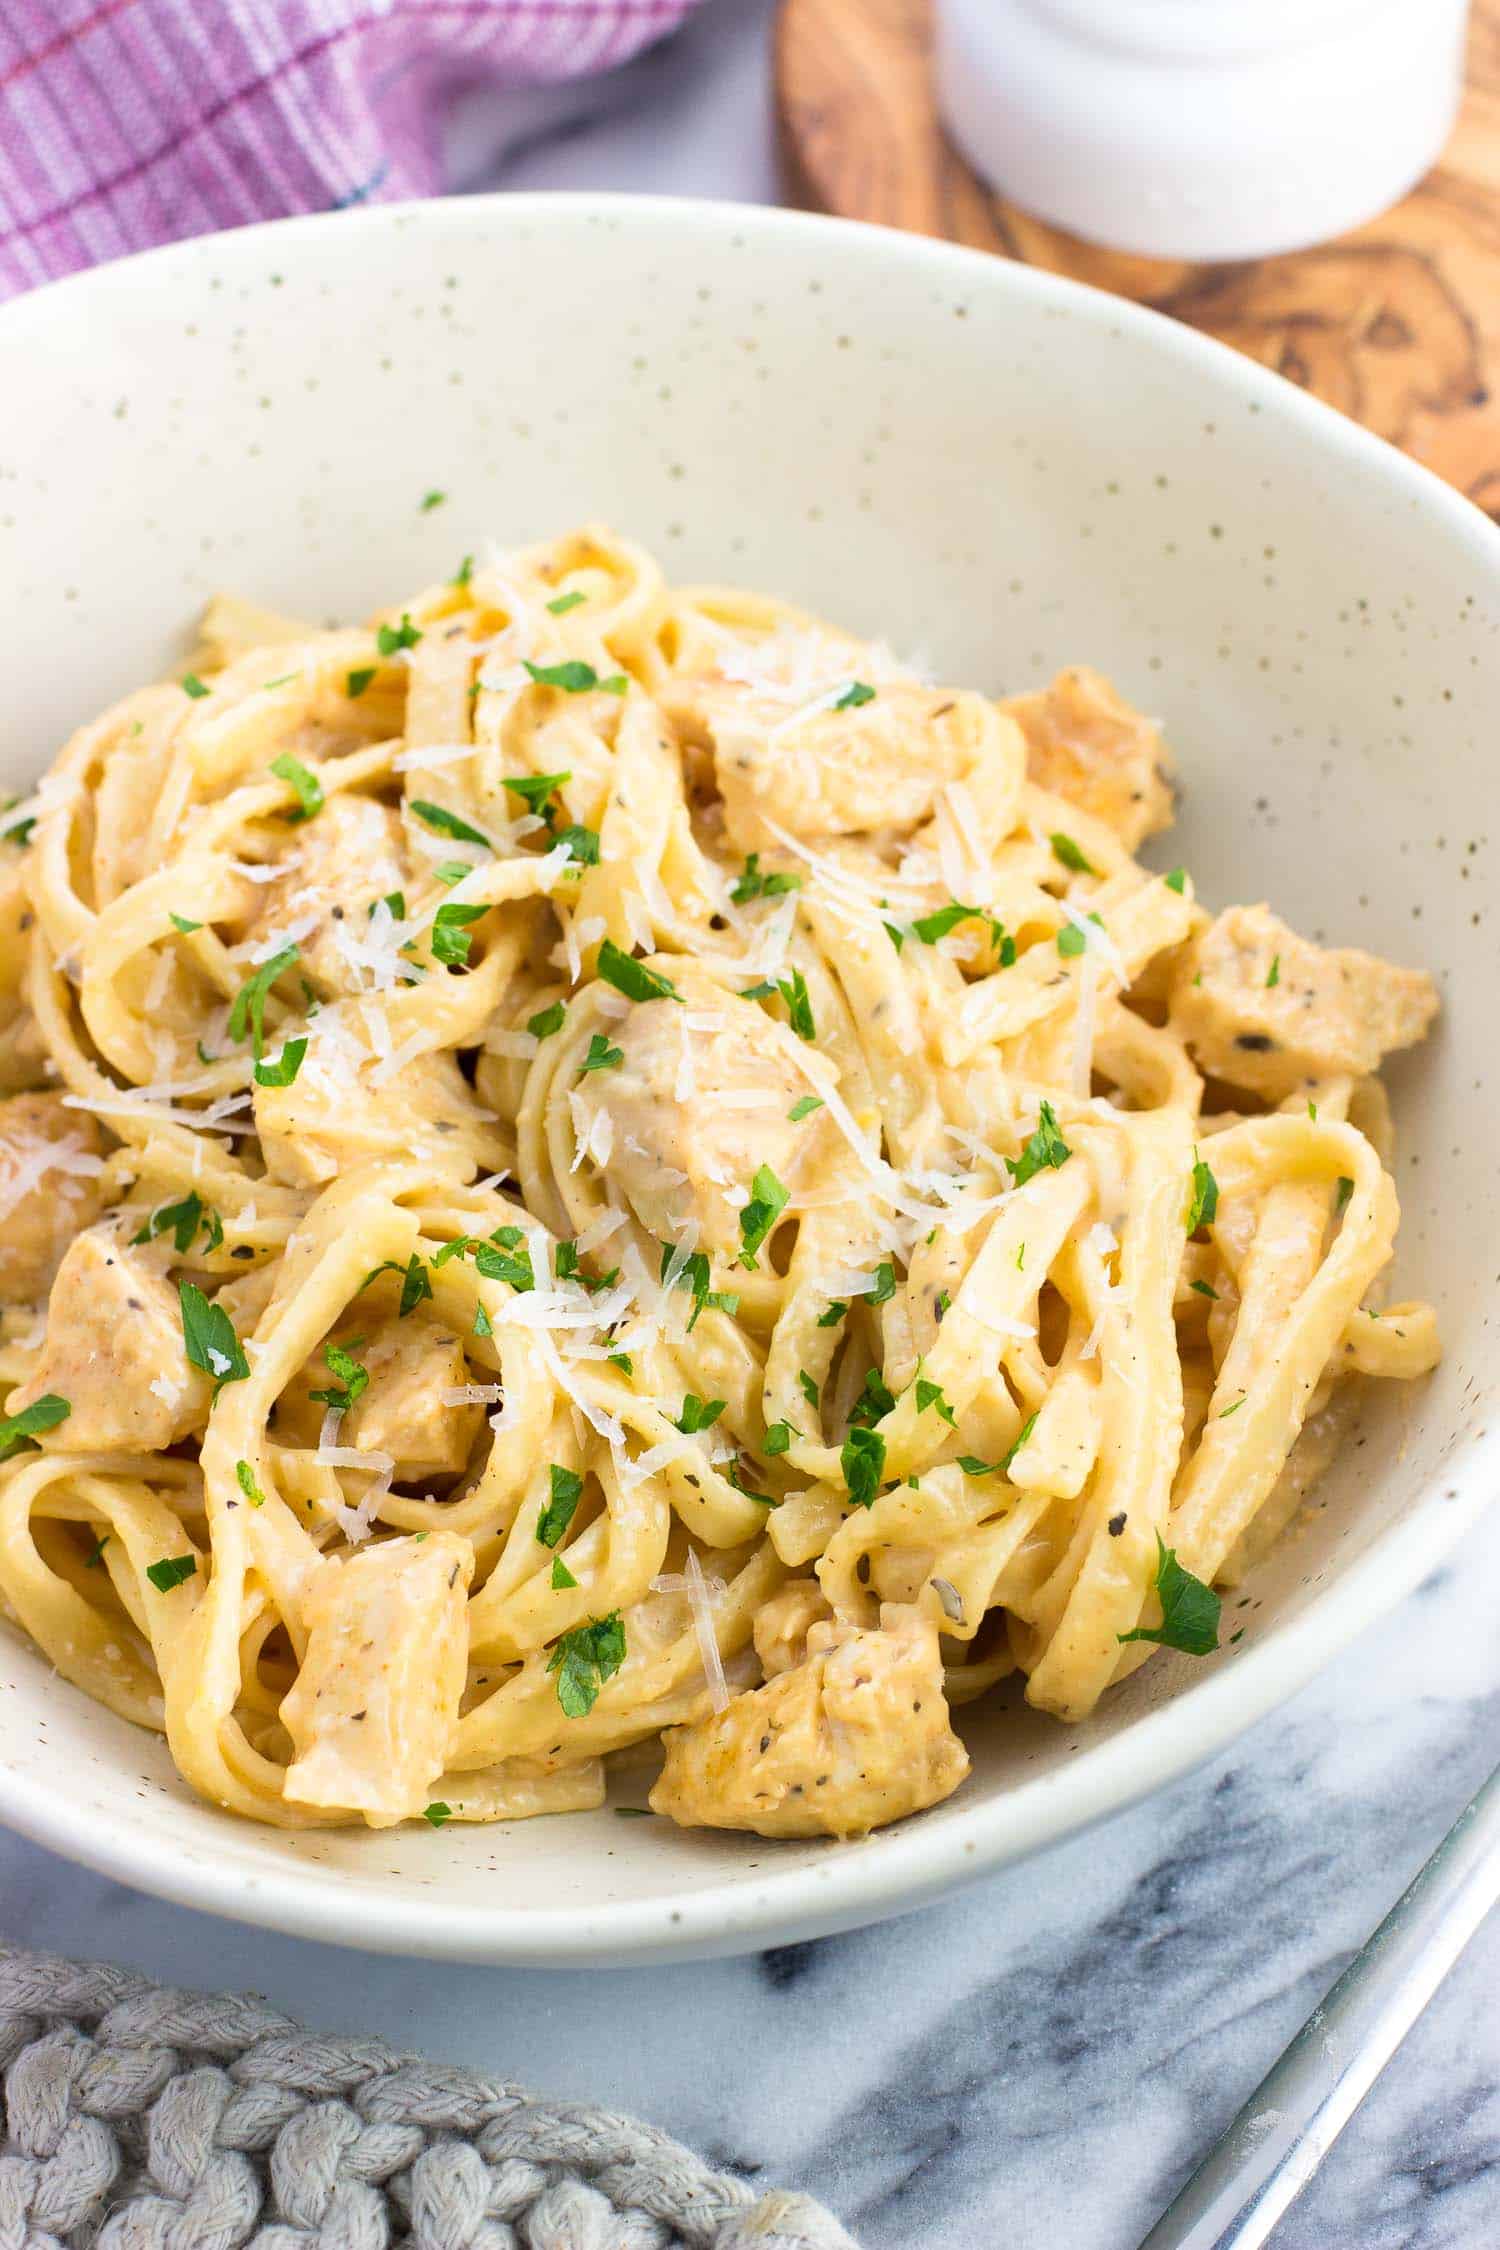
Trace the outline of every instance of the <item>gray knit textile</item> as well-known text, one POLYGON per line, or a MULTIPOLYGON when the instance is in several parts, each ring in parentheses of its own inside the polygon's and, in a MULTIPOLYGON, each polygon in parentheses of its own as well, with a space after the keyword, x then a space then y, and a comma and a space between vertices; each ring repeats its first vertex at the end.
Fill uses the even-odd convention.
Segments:
POLYGON ((440 2250, 856 2250, 830 2213, 800 2193, 764 2192, 709 2168, 651 2125, 586 2106, 535 2100, 509 2082, 396 2051, 377 2038, 310 2033, 254 1995, 185 1992, 112 1967, 0 1948, 0 2250, 440 2250))

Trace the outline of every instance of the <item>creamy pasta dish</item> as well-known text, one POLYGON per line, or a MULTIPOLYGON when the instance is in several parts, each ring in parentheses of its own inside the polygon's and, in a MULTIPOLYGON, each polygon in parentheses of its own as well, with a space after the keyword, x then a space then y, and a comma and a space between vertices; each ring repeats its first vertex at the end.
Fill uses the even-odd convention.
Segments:
POLYGON ((488 1822, 599 1805, 616 1755, 661 1744, 651 1807, 683 1825, 852 1837, 944 1799, 969 1770, 953 1714, 1002 1682, 1068 1723, 1164 1646, 1201 1658, 1221 1643, 1221 1599, 1298 1513, 1364 1380, 1421 1375, 1438 1355, 1432 1309, 1380 1298, 1397 1222, 1380 1060, 1423 1037, 1437 1006, 1426 975, 1301 938, 1262 904, 1207 911, 1184 867, 1151 873, 1134 855, 1172 816, 1160 730, 1087 669, 1006 701, 931 682, 887 651, 761 595, 668 584, 646 553, 595 527, 525 551, 478 556, 360 630, 325 631, 221 599, 186 670, 129 696, 71 739, 35 792, 0 818, 0 1603, 66 1680, 165 1740, 183 1780, 216 1805, 270 1824, 488 1822))

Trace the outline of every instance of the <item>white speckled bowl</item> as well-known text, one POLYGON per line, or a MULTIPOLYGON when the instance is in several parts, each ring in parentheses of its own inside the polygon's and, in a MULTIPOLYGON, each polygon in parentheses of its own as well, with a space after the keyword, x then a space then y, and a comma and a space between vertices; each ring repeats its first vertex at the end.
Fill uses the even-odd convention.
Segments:
POLYGON ((1430 1383, 1379 1395, 1315 1515, 1228 1616, 1245 1638, 1212 1660, 1158 1659, 1073 1734, 1008 1698, 964 1719, 977 1771, 946 1806, 856 1847, 778 1845, 598 1815, 488 1829, 289 1836, 240 1824, 191 1798, 159 1745, 94 1707, 0 1626, 0 1815, 39 1840, 127 1881, 197 1906, 346 1944, 485 1960, 619 1962, 798 1938, 905 1908, 1136 1799, 1213 1752, 1415 1586, 1473 1517, 1500 1473, 1494 1414, 1500 1179, 1494 1143, 1500 763, 1494 749, 1500 533, 1424 471, 1258 367, 1166 320, 1046 275, 928 241, 786 214, 669 202, 538 196, 365 210, 186 244, 49 289, 0 311, 0 566, 10 631, 2 783, 21 789, 78 721, 179 656, 202 598, 224 585, 280 607, 346 619, 448 568, 485 533, 519 541, 601 514, 656 547, 670 572, 776 589, 922 654, 951 679, 1010 690, 1084 657, 1165 718, 1186 786, 1180 855, 1210 901, 1270 897, 1306 930, 1427 964, 1442 978, 1448 1013, 1435 1043, 1392 1075, 1401 1137, 1401 1289, 1439 1300, 1449 1355, 1430 1383))

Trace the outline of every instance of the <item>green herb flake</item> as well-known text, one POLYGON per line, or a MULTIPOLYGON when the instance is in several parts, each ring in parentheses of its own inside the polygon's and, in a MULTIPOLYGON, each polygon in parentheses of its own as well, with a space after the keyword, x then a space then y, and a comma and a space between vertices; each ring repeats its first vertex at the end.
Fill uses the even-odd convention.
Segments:
POLYGON ((885 1468, 886 1442, 873 1428, 851 1426, 841 1447, 840 1464, 850 1504, 867 1508, 873 1506, 885 1468))
POLYGON ((229 1038, 241 1043, 249 1033, 254 1061, 260 1062, 264 1045, 264 1011, 267 998, 278 977, 300 959, 299 948, 294 943, 282 949, 257 968, 236 993, 231 1004, 227 1026, 229 1038))
POLYGON ((560 1000, 533 1015, 527 1021, 526 1030, 540 1041, 555 1034, 562 1029, 566 1016, 566 1004, 560 1000))
POLYGON ((1265 982, 1265 989, 1273 989, 1279 985, 1280 979, 1280 957, 1278 952, 1273 958, 1265 982))
POLYGON ((1065 958, 1075 958, 1085 953, 1087 941, 1084 931, 1075 923, 1066 923, 1057 933, 1056 942, 1059 955, 1065 958))
POLYGON ((612 940, 606 938, 600 948, 597 967, 599 977, 630 999, 640 1002, 668 999, 680 1002, 681 996, 670 981, 618 947, 612 940))
POLYGON ((787 1113, 789 1122, 800 1122, 824 1106, 823 1099, 808 1095, 800 1098, 787 1113))
POLYGON ((555 839, 556 845, 567 849, 572 859, 581 866, 599 865, 601 846, 599 832, 583 824, 572 823, 558 832, 555 839))
POLYGON ((801 970, 793 970, 789 977, 778 981, 778 989, 787 1006, 790 1026, 796 1035, 805 1043, 813 1043, 817 1035, 807 985, 801 970))
POLYGON ((477 1303, 472 1332, 476 1338, 490 1338, 493 1333, 493 1327, 486 1309, 482 1303, 477 1303))
POLYGON ((897 1287, 893 1262, 888 1259, 880 1262, 877 1266, 869 1289, 863 1293, 871 1306, 881 1306, 893 1298, 897 1287))
POLYGON ((574 588, 550 601, 545 605, 549 613, 555 616, 561 616, 567 614, 584 603, 587 597, 583 591, 574 588))
POLYGON ((1239 1397, 1228 1406, 1222 1410, 1217 1418, 1228 1418, 1240 1410, 1246 1402, 1246 1393, 1241 1393, 1239 1397))
POLYGON ((554 1557, 551 1568, 550 1579, 551 1588, 555 1591, 576 1590, 579 1582, 560 1557, 554 1557))
POLYGON ((97 1536, 91 1550, 84 1560, 84 1567, 91 1570, 104 1568, 103 1558, 105 1549, 110 1542, 110 1533, 104 1533, 97 1536))
POLYGON ((346 676, 346 693, 349 699, 357 699, 363 695, 376 677, 377 667, 372 666, 350 669, 346 676))
POLYGON ((270 771, 292 789, 297 799, 297 806, 286 815, 292 824, 299 824, 312 818, 322 809, 325 800, 321 782, 313 771, 290 753, 283 753, 271 762, 270 771))
POLYGON ((175 928, 182 934, 192 934, 202 929, 202 922, 184 917, 172 912, 169 917, 175 928))
POLYGON ((256 1061, 252 1067, 255 1084, 265 1087, 277 1088, 291 1085, 296 1079, 307 1049, 308 1041, 307 1036, 297 1036, 286 1040, 280 1055, 275 1062, 256 1061))
POLYGON ((265 1506, 265 1495, 258 1485, 249 1461, 238 1459, 235 1465, 235 1473, 240 1490, 253 1507, 259 1508, 265 1506))
POLYGON ((800 1369, 798 1376, 799 1386, 805 1399, 815 1412, 820 1410, 821 1398, 819 1385, 806 1369, 800 1369))
POLYGON ((355 1357, 350 1349, 335 1342, 325 1344, 323 1355, 325 1362, 336 1381, 328 1387, 310 1391, 308 1397, 341 1413, 347 1413, 368 1387, 370 1379, 368 1369, 355 1357))
POLYGON ((606 1354, 607 1364, 620 1370, 628 1376, 633 1373, 633 1361, 630 1355, 624 1352, 616 1351, 611 1351, 606 1354))
POLYGON ((874 700, 876 691, 873 686, 858 680, 852 680, 831 707, 836 711, 858 708, 874 700))
POLYGON ((463 556, 459 567, 450 583, 457 588, 466 589, 470 586, 473 574, 475 558, 471 552, 463 556))
POLYGON ((567 659, 553 665, 538 665, 527 659, 522 659, 524 668, 535 683, 571 694, 581 693, 604 686, 611 692, 623 692, 623 683, 618 689, 612 684, 617 675, 608 682, 602 681, 592 665, 579 659, 567 659))
POLYGON ((1201 1160, 1195 1160, 1192 1173, 1192 1188, 1185 1225, 1189 1237, 1204 1226, 1212 1225, 1216 1217, 1219 1198, 1218 1183, 1210 1167, 1201 1160))
POLYGON ((946 1400, 942 1387, 925 1378, 918 1377, 915 1387, 917 1409, 919 1413, 932 1409, 951 1427, 955 1425, 954 1411, 946 1400))
POLYGON ((215 1214, 205 1206, 195 1190, 190 1192, 178 1201, 157 1207, 131 1240, 133 1246, 147 1243, 163 1234, 171 1233, 176 1250, 183 1255, 191 1246, 202 1224, 210 1234, 210 1248, 216 1247, 215 1236, 222 1242, 222 1227, 215 1214))
POLYGON ((68 1418, 71 1412, 71 1402, 58 1394, 47 1393, 16 1413, 0 1420, 0 1460, 40 1434, 57 1426, 68 1418))
POLYGON ((206 698, 212 691, 196 674, 190 673, 182 677, 180 684, 184 692, 192 699, 206 698))
POLYGON ((1335 1204, 1335 1214, 1342 1213, 1354 1193, 1354 1182, 1349 1176, 1338 1176, 1335 1204))
POLYGON ((618 1609, 601 1620, 594 1620, 563 1635, 556 1645, 547 1665, 548 1674, 557 1674, 557 1699, 566 1717, 582 1718, 591 1711, 605 1682, 620 1670, 626 1655, 625 1629, 618 1609))
POLYGON ((419 1304, 434 1297, 428 1273, 420 1257, 413 1251, 404 1270, 398 1309, 398 1319, 404 1319, 414 1312, 419 1304))
POLYGON ((712 1426, 724 1411, 727 1402, 722 1399, 705 1400, 690 1391, 684 1398, 680 1414, 672 1420, 679 1432, 689 1435, 696 1434, 712 1426))
POLYGON ((848 1300, 832 1300, 822 1314, 818 1318, 816 1324, 819 1328, 830 1328, 838 1326, 846 1316, 849 1308, 848 1300))
POLYGON ((473 1250, 474 1266, 482 1278, 505 1281, 518 1294, 535 1289, 535 1280, 530 1250, 517 1229, 503 1227, 489 1243, 481 1243, 473 1250), (499 1236, 514 1236, 514 1242, 500 1242, 499 1236))
POLYGON ((776 1458, 786 1453, 797 1434, 790 1422, 783 1420, 767 1426, 761 1448, 762 1453, 767 1457, 776 1458))
POLYGON ((1064 832, 1053 832, 1048 839, 1055 858, 1070 872, 1094 875, 1098 873, 1075 840, 1064 832))
POLYGON ((448 496, 445 491, 438 489, 431 489, 424 494, 419 505, 419 512, 427 514, 444 504, 448 496))
POLYGON ((1184 867, 1179 866, 1162 878, 1166 887, 1180 895, 1185 894, 1186 872, 1184 867))
POLYGON ((452 1816, 452 1809, 445 1801, 435 1800, 427 1805, 424 1809, 422 1817, 434 1828, 441 1828, 452 1816))
POLYGON ((386 624, 379 625, 376 637, 378 651, 382 657, 389 657, 418 645, 423 637, 422 631, 414 626, 408 613, 403 610, 399 626, 394 628, 386 624))
POLYGON ((757 1265, 757 1253, 768 1237, 789 1200, 789 1193, 769 1166, 761 1165, 753 1177, 750 1198, 740 1212, 739 1223, 741 1238, 740 1265, 753 1270, 757 1265))
POLYGON ((411 800, 408 809, 431 830, 489 850, 493 849, 490 839, 480 830, 449 809, 426 800, 411 800))
POLYGON ((154 1587, 163 1594, 168 1593, 194 1576, 197 1570, 197 1557, 193 1553, 177 1557, 159 1560, 147 1566, 145 1575, 154 1587))
POLYGON ((1159 1627, 1137 1627, 1116 1637, 1121 1643, 1144 1641, 1172 1647, 1194 1655, 1205 1655, 1217 1649, 1222 1601, 1214 1590, 1180 1565, 1175 1554, 1157 1534, 1158 1560, 1153 1582, 1163 1614, 1159 1627))
POLYGON ((467 969, 472 941, 471 926, 490 912, 489 904, 448 901, 438 907, 432 924, 429 942, 434 959, 446 966, 467 969))
POLYGON ((759 854, 753 851, 747 857, 741 874, 730 887, 730 896, 736 903, 743 904, 759 899, 784 895, 802 888, 803 878, 797 874, 782 872, 762 872, 759 863, 759 854))
POLYGON ((902 952, 905 934, 897 925, 885 919, 882 925, 898 955, 902 952))
POLYGON ((549 1548, 556 1548, 568 1531, 584 1488, 584 1479, 581 1474, 554 1463, 548 1466, 550 1499, 539 1515, 535 1535, 538 1542, 549 1548))
POLYGON ((555 809, 552 803, 558 789, 573 778, 569 769, 550 773, 502 777, 504 789, 522 800, 534 814, 540 815, 550 828, 555 817, 555 809))
POLYGON ((1024 1146, 1019 1160, 1004 1159, 1014 1186, 1021 1187, 1043 1168, 1061 1169, 1072 1153, 1062 1134, 1052 1105, 1043 1099, 1039 1108, 1037 1127, 1024 1146))
POLYGON ((595 1033, 591 1037, 588 1049, 581 1066, 580 1075, 612 1069, 623 1064, 623 1049, 613 1044, 604 1033, 595 1033))
POLYGON ((183 1280, 178 1285, 185 1354, 190 1364, 214 1378, 214 1399, 226 1384, 249 1378, 249 1365, 229 1315, 218 1303, 210 1302, 196 1284, 183 1280))
POLYGON ((1210 1300, 1215 1302, 1219 1301, 1219 1293, 1204 1279, 1194 1279, 1189 1285, 1191 1290, 1210 1300))
POLYGON ((1039 1413, 1033 1412, 1024 1422, 1016 1437, 1001 1459, 999 1466, 1002 1473, 1009 1475, 1012 1465, 1020 1451, 1027 1445, 1035 1429, 1039 1413))

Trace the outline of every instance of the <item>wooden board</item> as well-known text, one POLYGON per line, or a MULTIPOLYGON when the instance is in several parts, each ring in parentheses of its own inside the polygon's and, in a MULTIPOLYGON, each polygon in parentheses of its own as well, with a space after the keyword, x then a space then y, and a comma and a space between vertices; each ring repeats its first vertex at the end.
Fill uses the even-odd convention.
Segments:
POLYGON ((1038 222, 990 192, 944 138, 935 110, 930 71, 930 0, 783 0, 775 34, 778 120, 789 194, 803 206, 948 238, 1075 276, 1154 306, 1219 336, 1308 388, 1429 464, 1500 521, 1500 0, 1476 0, 1465 103, 1444 159, 1400 205, 1368 225, 1309 251, 1255 262, 1213 265, 1153 260, 1099 250, 1038 222))

